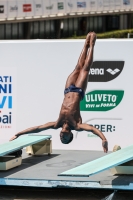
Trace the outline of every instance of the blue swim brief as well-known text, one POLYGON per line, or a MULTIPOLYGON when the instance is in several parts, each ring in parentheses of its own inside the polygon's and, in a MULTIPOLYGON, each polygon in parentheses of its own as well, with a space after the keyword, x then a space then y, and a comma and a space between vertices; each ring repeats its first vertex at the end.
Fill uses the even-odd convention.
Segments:
POLYGON ((82 101, 85 95, 84 91, 82 90, 84 89, 79 88, 74 85, 70 85, 69 87, 64 90, 64 94, 66 94, 70 92, 76 92, 80 94, 81 96, 82 101))

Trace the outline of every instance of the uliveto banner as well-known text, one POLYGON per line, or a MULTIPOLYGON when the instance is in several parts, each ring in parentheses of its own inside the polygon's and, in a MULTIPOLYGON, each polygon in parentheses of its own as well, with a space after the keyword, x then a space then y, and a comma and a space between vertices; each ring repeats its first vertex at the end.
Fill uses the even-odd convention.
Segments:
MULTIPOLYGON (((29 41, 25 41, 1 42, 0 47, 0 56, 1 58, 0 73, 0 143, 6 142, 16 133, 22 130, 47 123, 48 122, 57 121, 64 96, 64 90, 66 79, 73 70, 77 62, 81 51, 84 45, 84 40, 72 41, 58 40, 46 41, 42 40, 36 41, 29 41), (66 49, 68 53, 66 55, 66 49)), ((131 40, 101 40, 97 40, 94 51, 94 62, 89 73, 89 79, 84 99, 80 103, 81 114, 83 123, 86 123, 96 127, 104 133, 109 142, 109 150, 112 150, 115 144, 117 144, 123 147, 132 144, 132 121, 133 117, 132 110, 133 106, 132 79, 133 68, 132 67, 133 59, 132 55, 133 49, 133 45, 131 40), (127 49, 130 49, 130 51, 127 56, 127 49)), ((59 136, 61 129, 57 130, 50 129, 39 133, 40 134, 52 135, 52 141, 54 149, 102 150, 102 143, 101 139, 90 132, 81 132, 73 131, 74 137, 73 141, 67 145, 61 144, 59 136)), ((60 9, 63 7, 60 3, 60 9)))

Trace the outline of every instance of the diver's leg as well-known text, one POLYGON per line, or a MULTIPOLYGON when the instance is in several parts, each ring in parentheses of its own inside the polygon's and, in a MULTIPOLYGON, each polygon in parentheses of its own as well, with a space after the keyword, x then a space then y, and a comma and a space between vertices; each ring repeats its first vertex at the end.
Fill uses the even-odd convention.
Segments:
POLYGON ((93 31, 93 33, 91 33, 90 42, 90 47, 87 55, 85 61, 83 68, 81 69, 77 80, 75 85, 78 87, 82 88, 84 91, 85 92, 87 86, 88 80, 88 74, 91 66, 93 62, 93 57, 94 47, 96 39, 96 35, 93 31))
POLYGON ((71 85, 75 85, 81 70, 82 70, 85 64, 85 60, 87 59, 87 55, 88 49, 90 45, 90 37, 91 33, 88 33, 87 37, 86 38, 85 43, 80 55, 76 66, 74 70, 68 77, 66 83, 65 88, 67 88, 71 85))

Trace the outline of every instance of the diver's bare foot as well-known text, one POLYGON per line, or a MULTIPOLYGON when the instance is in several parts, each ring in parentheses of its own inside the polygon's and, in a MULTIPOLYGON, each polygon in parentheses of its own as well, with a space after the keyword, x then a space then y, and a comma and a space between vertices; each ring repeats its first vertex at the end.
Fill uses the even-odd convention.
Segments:
POLYGON ((91 32, 90 42, 90 46, 94 47, 96 40, 96 33, 95 32, 91 32))
POLYGON ((85 46, 87 46, 89 49, 90 43, 91 33, 93 32, 89 32, 86 37, 85 46))

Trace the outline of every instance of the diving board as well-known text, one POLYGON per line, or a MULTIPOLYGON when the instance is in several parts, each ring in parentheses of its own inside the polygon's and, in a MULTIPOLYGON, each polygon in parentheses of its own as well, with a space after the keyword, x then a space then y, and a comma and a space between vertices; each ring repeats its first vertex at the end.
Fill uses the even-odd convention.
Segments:
POLYGON ((21 136, 16 139, 6 143, 0 145, 0 156, 4 156, 11 153, 21 149, 28 146, 35 144, 36 144, 45 140, 48 140, 52 137, 49 135, 39 135, 29 134, 31 135, 27 135, 21 136))
POLYGON ((78 176, 87 177, 103 171, 119 165, 127 162, 133 159, 133 145, 132 145, 115 152, 114 152, 102 157, 87 163, 69 170, 58 174, 58 176, 75 176, 80 177, 78 176))

